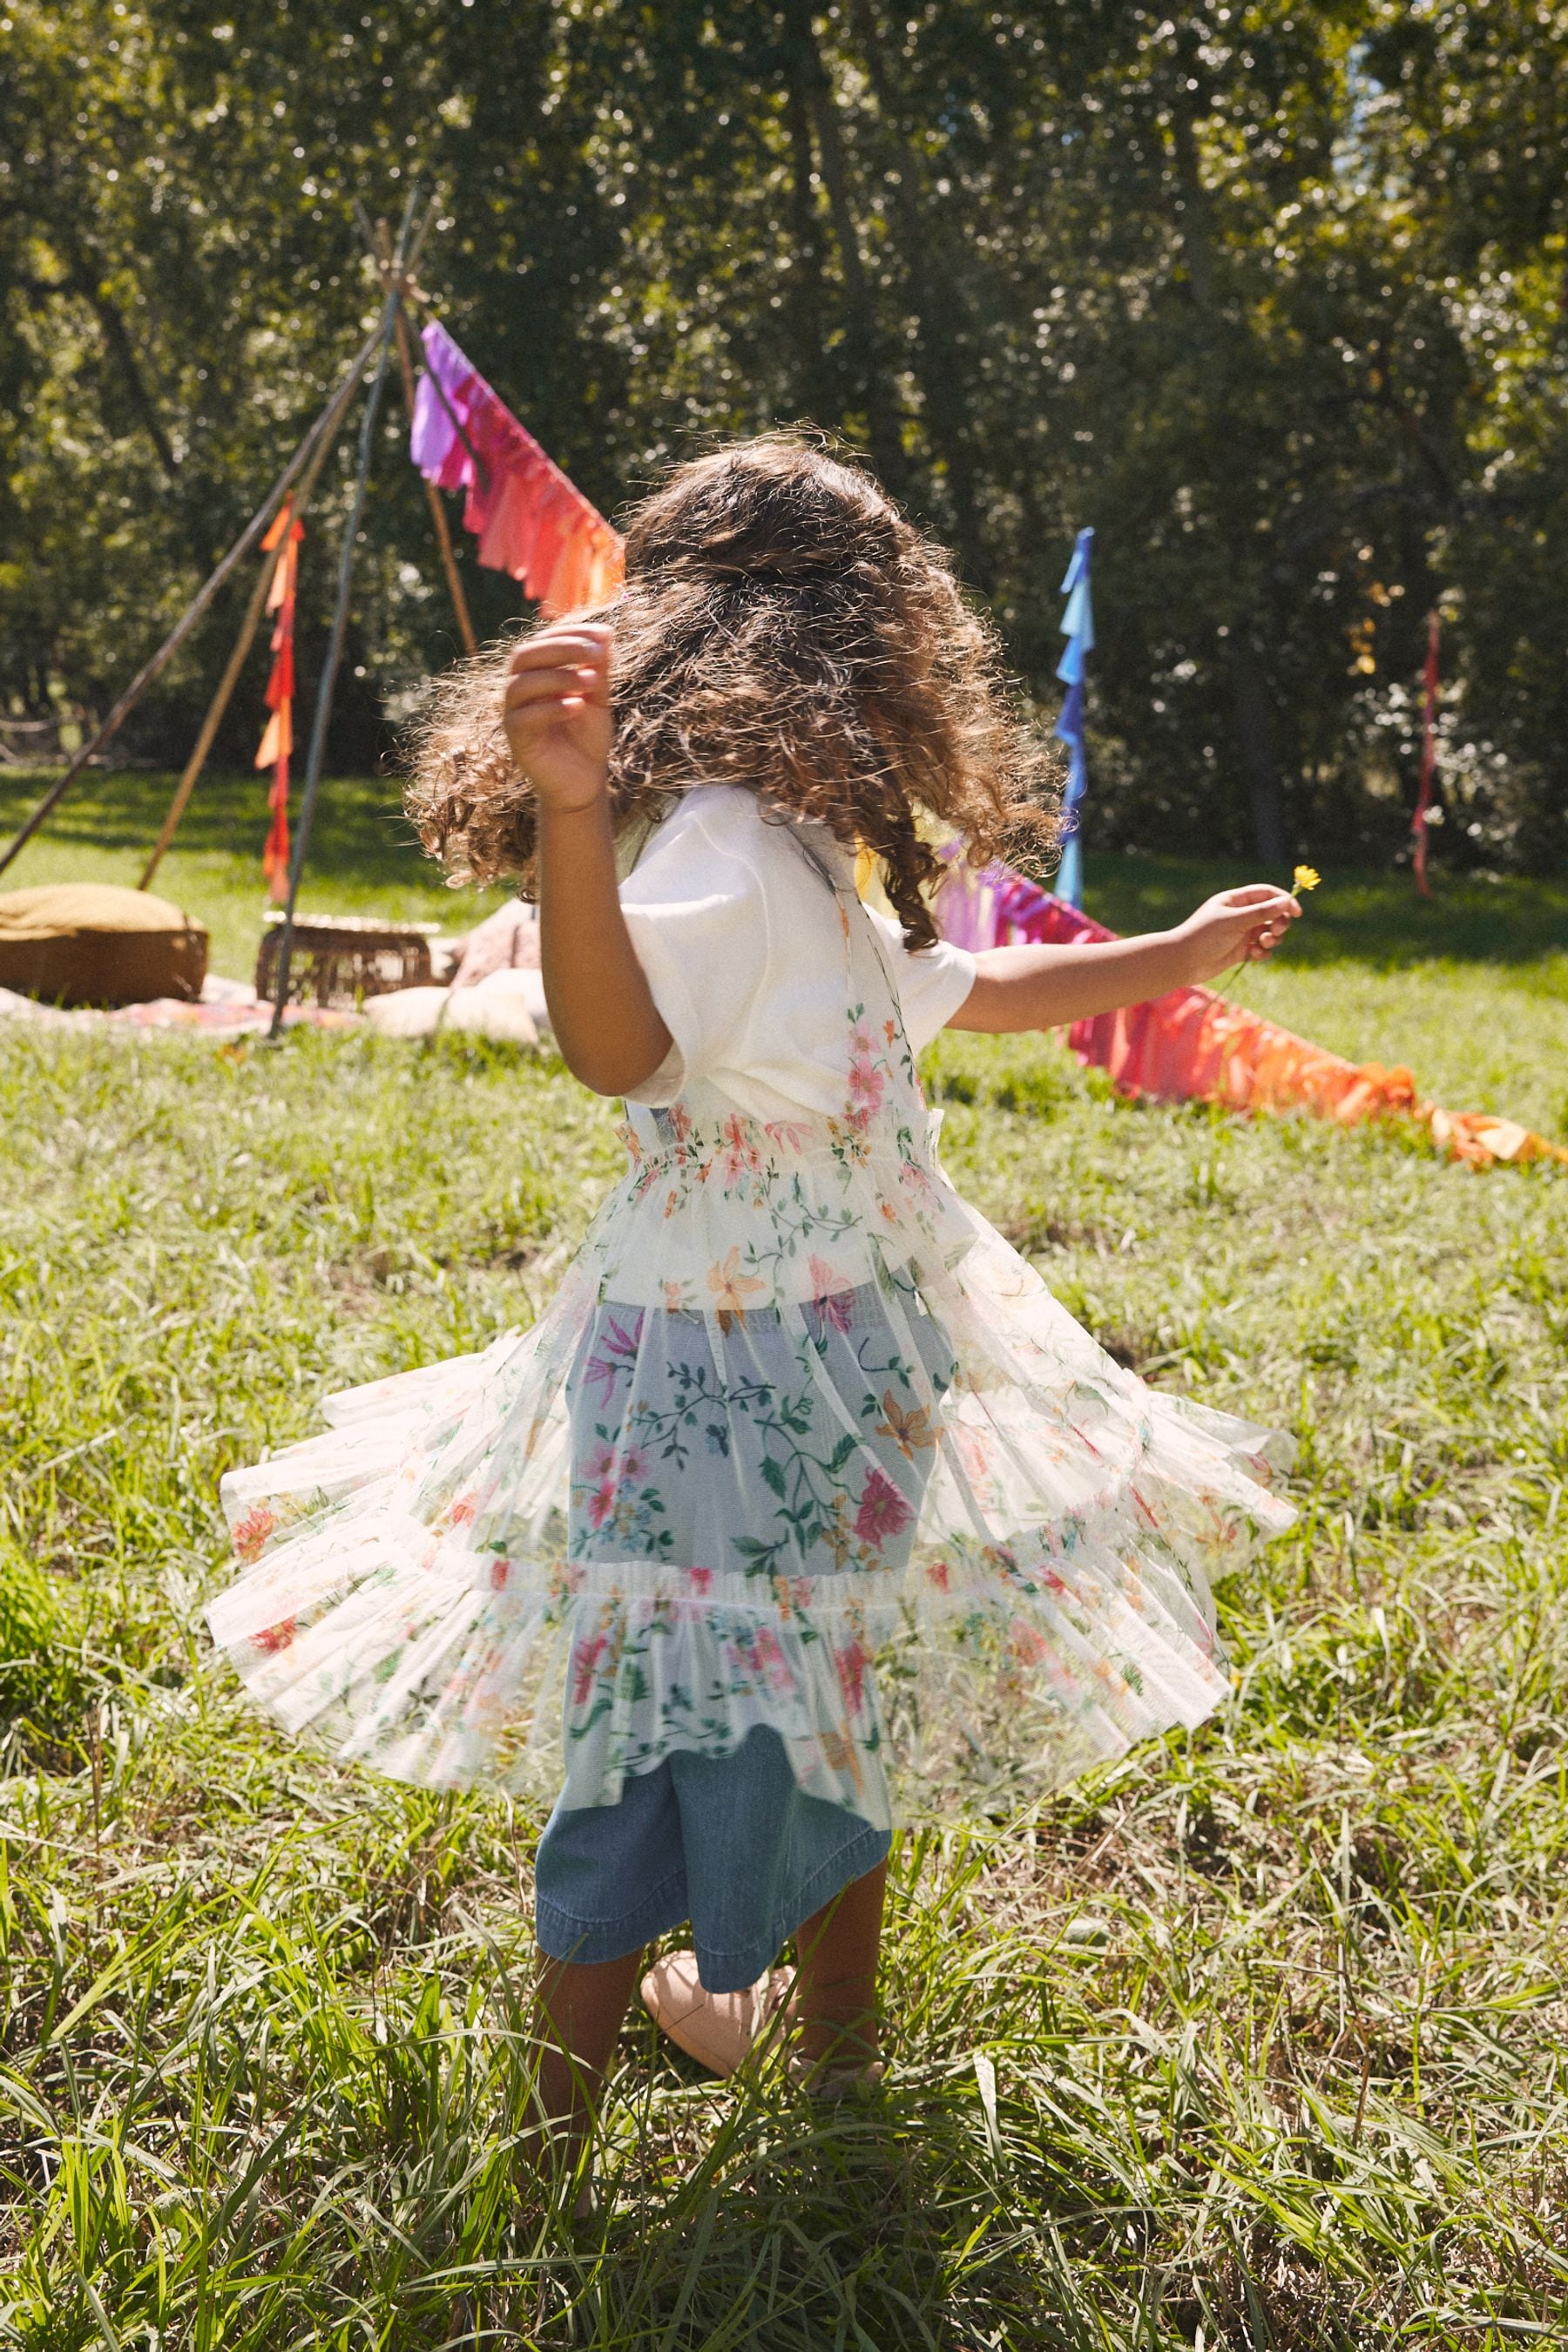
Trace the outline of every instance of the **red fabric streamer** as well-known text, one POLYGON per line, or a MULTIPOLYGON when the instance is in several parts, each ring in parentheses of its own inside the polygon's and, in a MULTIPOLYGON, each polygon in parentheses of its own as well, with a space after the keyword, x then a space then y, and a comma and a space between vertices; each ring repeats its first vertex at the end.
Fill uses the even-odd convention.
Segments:
POLYGON ((431 322, 422 335, 427 371, 420 381, 411 434, 411 456, 426 478, 445 489, 467 488, 463 526, 479 539, 479 562, 510 574, 550 617, 613 596, 625 576, 621 537, 544 452, 438 323, 431 322))
POLYGON ((288 800, 292 744, 291 709, 294 688, 293 643, 299 544, 304 536, 304 525, 294 517, 292 498, 287 498, 261 543, 264 551, 277 553, 265 610, 277 615, 270 641, 274 660, 264 699, 270 715, 255 762, 257 769, 274 769, 268 799, 273 820, 263 852, 263 868, 272 902, 282 903, 287 898, 289 850, 288 800))
MULTIPOLYGON (((1512 1121, 1485 1114, 1453 1114, 1420 1097, 1408 1068, 1352 1064, 1202 987, 1188 987, 1160 998, 1075 1024, 1067 1034, 1070 1049, 1082 1063, 1104 1069, 1122 1093, 1164 1100, 1207 1099, 1240 1111, 1276 1111, 1297 1106, 1346 1126, 1373 1118, 1403 1116, 1426 1127, 1439 1149, 1477 1167, 1549 1157, 1568 1164, 1568 1151, 1512 1121)), ((936 918, 944 936, 974 949, 1017 941, 1060 943, 1110 940, 1117 935, 1010 869, 998 866, 975 877, 954 866, 937 897, 936 918)))
POLYGON ((1440 619, 1436 607, 1428 614, 1427 647, 1424 669, 1423 731, 1417 802, 1412 821, 1414 839, 1414 870, 1417 891, 1422 895, 1430 895, 1426 875, 1427 824, 1436 764, 1436 722, 1439 672, 1440 619))

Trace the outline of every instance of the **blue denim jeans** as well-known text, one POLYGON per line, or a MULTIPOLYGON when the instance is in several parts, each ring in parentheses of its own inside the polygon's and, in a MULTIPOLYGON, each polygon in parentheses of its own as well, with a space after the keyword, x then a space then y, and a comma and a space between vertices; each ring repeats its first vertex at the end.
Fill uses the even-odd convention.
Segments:
POLYGON ((702 1984, 712 1993, 744 1989, 762 1976, 795 1929, 846 1885, 886 1859, 890 1837, 851 1812, 800 1791, 779 1735, 757 1727, 735 1753, 721 1759, 675 1752, 652 1771, 628 1780, 616 1805, 569 1808, 558 1802, 540 1843, 536 1864, 536 1916, 539 1945, 551 1958, 599 1963, 622 1957, 689 1919, 702 1984))

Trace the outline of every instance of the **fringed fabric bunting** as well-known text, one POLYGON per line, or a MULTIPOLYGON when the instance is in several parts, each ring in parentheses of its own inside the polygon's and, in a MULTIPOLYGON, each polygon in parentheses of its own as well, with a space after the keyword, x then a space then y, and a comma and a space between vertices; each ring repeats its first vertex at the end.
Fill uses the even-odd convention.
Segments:
MULTIPOLYGON (((1071 1025, 1068 1046, 1084 1064, 1104 1069, 1121 1092, 1167 1100, 1206 1099, 1243 1111, 1272 1111, 1298 1106, 1347 1126, 1373 1118, 1403 1116, 1426 1126, 1441 1150, 1477 1167, 1550 1157, 1568 1164, 1568 1151, 1512 1121, 1483 1114, 1454 1114, 1419 1097, 1409 1069, 1352 1064, 1201 987, 1189 987, 1155 1000, 1071 1025)), ((945 938, 975 950, 1022 940, 1065 944, 1111 939, 1117 935, 1005 866, 994 865, 977 877, 954 866, 936 898, 936 919, 945 938)))
POLYGON ((1436 725, 1439 672, 1440 619, 1435 608, 1428 614, 1427 647, 1423 675, 1423 729, 1417 803, 1411 822, 1414 837, 1414 872, 1418 893, 1430 896, 1426 875, 1427 825, 1432 799, 1436 760, 1436 725))
POLYGON ((1056 676, 1068 688, 1054 732, 1069 749, 1069 773, 1063 797, 1064 843, 1057 895, 1073 908, 1082 904, 1082 858, 1079 808, 1087 789, 1085 716, 1085 659, 1095 645, 1090 584, 1090 572, 1094 529, 1079 530, 1062 588, 1069 596, 1059 628, 1068 640, 1056 676))
POLYGON ((275 657, 264 699, 270 715, 254 765, 259 770, 272 767, 274 776, 268 798, 273 820, 263 853, 263 866, 272 901, 282 904, 287 896, 289 851, 288 801, 292 743, 291 708, 294 690, 293 648, 299 545, 304 535, 304 526, 294 517, 292 498, 288 498, 261 543, 263 551, 277 556, 265 609, 277 615, 269 645, 275 657))
POLYGON ((617 591, 625 576, 621 537, 542 450, 439 324, 431 321, 422 332, 426 368, 418 385, 410 446, 413 461, 426 478, 443 489, 467 488, 464 527, 478 537, 479 562, 510 573, 549 616, 605 601, 617 591))

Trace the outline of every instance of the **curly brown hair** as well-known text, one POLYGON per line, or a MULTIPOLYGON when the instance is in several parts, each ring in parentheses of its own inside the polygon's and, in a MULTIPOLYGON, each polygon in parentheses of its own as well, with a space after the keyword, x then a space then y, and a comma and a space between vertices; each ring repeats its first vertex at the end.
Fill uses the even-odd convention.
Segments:
MULTIPOLYGON (((679 791, 713 782, 746 786, 783 817, 819 820, 846 845, 872 851, 911 948, 936 936, 924 896, 943 867, 916 823, 921 812, 962 835, 969 860, 984 864, 1022 830, 1047 829, 1057 803, 1055 758, 1011 704, 995 630, 962 594, 946 554, 900 513, 865 469, 798 434, 769 434, 686 462, 633 509, 626 527, 626 588, 612 604, 582 616, 612 626, 610 798, 618 826, 662 815, 679 791)), ((515 636, 439 680, 418 726, 405 804, 425 848, 460 880, 517 876, 530 893, 537 828, 533 793, 512 765, 501 725, 501 696, 515 636)))

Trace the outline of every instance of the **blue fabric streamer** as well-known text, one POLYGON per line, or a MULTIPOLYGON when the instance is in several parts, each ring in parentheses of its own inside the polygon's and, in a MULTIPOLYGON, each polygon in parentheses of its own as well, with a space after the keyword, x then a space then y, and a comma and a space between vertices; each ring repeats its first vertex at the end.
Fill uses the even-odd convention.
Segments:
POLYGON ((1086 653, 1093 648, 1095 642, 1088 570, 1081 573, 1074 585, 1061 625, 1062 631, 1086 653))
POLYGON ((1068 593, 1089 575, 1091 546, 1094 535, 1093 527, 1079 531, 1076 538, 1074 551, 1061 585, 1063 593, 1068 593))
POLYGON ((1054 732, 1069 749, 1068 775, 1063 799, 1066 839, 1056 884, 1056 896, 1075 907, 1081 907, 1082 857, 1077 810, 1087 790, 1085 728, 1085 658, 1095 644, 1090 583, 1093 527, 1079 530, 1062 587, 1069 599, 1059 627, 1068 641, 1055 674, 1068 687, 1054 732))

